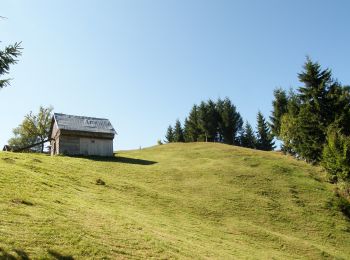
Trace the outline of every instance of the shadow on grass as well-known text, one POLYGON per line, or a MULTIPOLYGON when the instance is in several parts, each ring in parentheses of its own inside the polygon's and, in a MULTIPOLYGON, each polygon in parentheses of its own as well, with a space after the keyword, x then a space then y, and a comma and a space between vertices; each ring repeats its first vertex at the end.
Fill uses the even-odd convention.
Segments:
POLYGON ((111 157, 93 156, 73 156, 71 157, 87 159, 96 161, 109 162, 113 162, 129 164, 142 165, 152 165, 157 163, 158 162, 154 161, 139 159, 126 157, 118 156, 114 155, 116 156, 111 157))
POLYGON ((28 260, 30 259, 27 253, 22 250, 16 249, 12 250, 16 253, 15 255, 5 251, 4 249, 0 248, 0 259, 13 260, 19 260, 17 259, 24 260, 28 260))
POLYGON ((140 159, 132 158, 117 156, 118 157, 114 157, 116 162, 124 163, 129 164, 148 165, 152 165, 158 163, 154 161, 140 159))
POLYGON ((53 250, 48 250, 48 252, 54 259, 61 260, 73 260, 75 259, 71 256, 66 256, 59 253, 53 250))

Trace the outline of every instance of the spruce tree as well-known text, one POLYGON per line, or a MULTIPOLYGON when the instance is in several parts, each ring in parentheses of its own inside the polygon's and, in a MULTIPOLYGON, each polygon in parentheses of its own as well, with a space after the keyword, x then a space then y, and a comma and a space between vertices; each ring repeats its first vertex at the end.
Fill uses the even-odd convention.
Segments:
POLYGON ((199 119, 199 125, 202 132, 204 136, 204 140, 210 142, 215 141, 216 136, 218 132, 218 113, 216 108, 216 104, 211 100, 208 100, 208 102, 204 102, 202 101, 198 109, 199 119))
POLYGON ((328 113, 332 111, 327 111, 327 93, 329 89, 331 84, 333 83, 331 70, 327 69, 322 70, 320 64, 312 61, 308 56, 307 60, 304 65, 304 71, 298 74, 299 81, 305 85, 298 88, 298 95, 302 102, 302 104, 306 104, 310 107, 307 108, 313 113, 319 113, 325 122, 328 117, 328 113))
POLYGON ((270 122, 271 132, 272 132, 274 136, 278 137, 280 136, 280 132, 281 120, 282 116, 288 112, 288 97, 286 91, 280 88, 274 90, 274 99, 272 103, 273 107, 272 115, 270 117, 271 124, 270 122))
POLYGON ((270 131, 269 127, 264 117, 260 111, 259 111, 257 115, 257 149, 261 150, 270 151, 274 149, 274 145, 273 136, 270 131))
POLYGON ((327 127, 334 121, 336 112, 330 98, 330 91, 335 82, 332 79, 331 69, 321 69, 320 63, 314 62, 307 58, 302 72, 298 74, 299 81, 305 85, 299 87, 295 98, 299 108, 290 117, 291 120, 295 122, 295 128, 292 134, 293 140, 288 141, 293 147, 295 153, 310 162, 317 162, 321 160, 323 146, 326 141, 326 135, 327 127))
POLYGON ((167 140, 164 140, 168 143, 174 142, 174 134, 173 129, 171 125, 169 125, 166 133, 165 139, 167 140))
POLYGON ((199 116, 198 109, 197 105, 194 105, 191 110, 188 117, 185 121, 184 125, 184 129, 186 142, 195 142, 199 141, 200 136, 202 133, 199 123, 199 116))
POLYGON ((242 128, 243 123, 242 119, 240 115, 237 111, 235 106, 231 103, 230 99, 226 97, 224 100, 220 100, 220 98, 217 102, 218 120, 218 127, 220 135, 221 138, 224 143, 229 144, 234 144, 235 140, 236 140, 237 134, 242 128))
POLYGON ((257 142, 256 137, 253 130, 252 126, 250 125, 248 121, 246 121, 246 122, 241 135, 241 146, 254 149, 256 148, 256 144, 257 142))
POLYGON ((191 135, 190 137, 189 130, 188 120, 186 117, 184 121, 183 132, 184 138, 184 142, 192 142, 191 139, 191 135))
MULTIPOLYGON (((7 46, 4 50, 0 50, 0 75, 8 74, 10 69, 10 65, 16 64, 17 62, 17 57, 21 55, 21 52, 22 48, 20 47, 20 43, 15 43, 15 44, 7 46)), ((0 89, 9 85, 10 83, 10 79, 0 79, 0 89)))
POLYGON ((344 181, 350 181, 350 136, 342 134, 340 129, 335 125, 331 125, 327 132, 327 141, 324 147, 323 152, 322 166, 328 171, 331 182, 344 181))
POLYGON ((183 130, 181 124, 181 123, 177 118, 175 125, 173 135, 174 133, 174 142, 182 142, 186 141, 184 139, 184 135, 183 130))
POLYGON ((321 161, 323 146, 326 140, 326 130, 325 126, 321 122, 321 115, 318 113, 311 113, 312 109, 307 105, 303 105, 301 109, 297 118, 297 128, 295 134, 297 138, 294 140, 298 140, 294 145, 298 154, 307 161, 313 163, 321 161))

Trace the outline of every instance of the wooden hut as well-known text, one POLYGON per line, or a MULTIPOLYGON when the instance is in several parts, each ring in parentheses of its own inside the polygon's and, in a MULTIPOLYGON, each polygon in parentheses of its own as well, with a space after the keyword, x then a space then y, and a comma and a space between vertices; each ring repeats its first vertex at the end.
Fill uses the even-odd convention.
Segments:
POLYGON ((113 140, 116 132, 108 119, 78 116, 55 113, 52 119, 50 134, 51 142, 51 155, 61 154, 72 155, 82 155, 105 156, 113 156, 113 140))

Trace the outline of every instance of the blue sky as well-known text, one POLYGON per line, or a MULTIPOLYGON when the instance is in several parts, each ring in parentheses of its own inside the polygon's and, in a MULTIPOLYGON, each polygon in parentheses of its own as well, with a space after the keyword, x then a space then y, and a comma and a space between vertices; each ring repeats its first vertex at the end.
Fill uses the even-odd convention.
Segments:
POLYGON ((118 132, 114 149, 130 149, 153 145, 164 136, 166 128, 178 118, 183 120, 193 104, 202 100, 229 97, 234 103, 244 119, 254 124, 257 111, 261 110, 266 117, 270 114, 273 89, 279 86, 286 88, 299 86, 297 78, 307 55, 333 70, 334 77, 339 79, 343 84, 350 84, 349 66, 350 62, 349 1, 276 1, 223 1, 186 0, 64 1, 26 1, 2 0, 0 15, 9 18, 0 21, 1 48, 16 41, 22 41, 23 53, 18 64, 12 67, 10 77, 14 79, 11 86, 0 91, 1 126, 0 131, 0 145, 5 144, 12 134, 12 129, 18 125, 29 111, 37 111, 40 105, 53 105, 56 112, 109 118, 118 132))

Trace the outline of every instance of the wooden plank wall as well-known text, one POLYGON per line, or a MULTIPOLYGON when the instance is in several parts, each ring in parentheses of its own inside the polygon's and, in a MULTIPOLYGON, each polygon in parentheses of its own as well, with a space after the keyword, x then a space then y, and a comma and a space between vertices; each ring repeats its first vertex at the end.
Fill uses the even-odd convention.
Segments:
POLYGON ((65 136, 61 135, 59 138, 59 152, 60 154, 75 155, 80 155, 80 139, 79 137, 69 136, 65 136))
POLYGON ((59 130, 56 122, 54 122, 53 125, 51 136, 52 139, 50 143, 51 145, 51 155, 59 154, 59 130))
POLYGON ((73 136, 60 135, 56 142, 56 150, 58 150, 58 154, 77 155, 85 155, 106 156, 113 156, 113 140, 111 139, 89 138, 85 137, 73 136))
POLYGON ((109 156, 113 156, 113 140, 109 139, 89 138, 81 137, 80 140, 80 150, 81 154, 86 155, 109 156))

